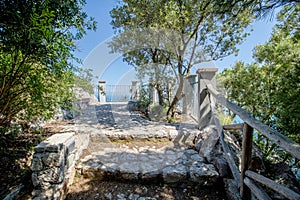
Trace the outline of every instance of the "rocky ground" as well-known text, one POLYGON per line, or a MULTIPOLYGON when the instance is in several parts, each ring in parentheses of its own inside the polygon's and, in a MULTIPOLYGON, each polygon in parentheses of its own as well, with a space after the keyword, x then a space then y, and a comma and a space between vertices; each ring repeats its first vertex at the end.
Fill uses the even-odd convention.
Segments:
POLYGON ((183 185, 175 186, 158 183, 156 184, 145 184, 129 182, 104 181, 85 179, 81 177, 77 177, 75 180, 75 184, 71 186, 68 194, 66 200, 75 200, 79 199, 83 200, 88 199, 115 200, 157 200, 161 199, 168 200, 185 200, 189 199, 193 200, 204 199, 218 200, 225 199, 225 193, 222 184, 214 187, 205 187, 198 185, 183 185))
MULTIPOLYGON (((73 184, 71 185, 66 199, 70 200, 85 199, 121 200, 159 200, 157 199, 173 200, 177 199, 180 200, 191 199, 195 200, 200 199, 226 199, 223 183, 220 179, 212 186, 204 186, 204 184, 198 184, 193 183, 188 184, 187 182, 178 184, 166 184, 157 179, 156 183, 153 179, 149 182, 140 180, 125 180, 125 179, 112 176, 99 180, 100 177, 88 176, 77 173, 73 184)), ((173 142, 167 140, 155 141, 142 141, 140 140, 128 141, 122 140, 124 141, 117 141, 113 142, 114 150, 122 150, 123 154, 134 149, 139 150, 147 150, 151 149, 154 151, 162 151, 167 147, 174 146, 173 142)), ((89 156, 91 159, 93 155, 86 151, 82 157, 84 161, 88 161, 89 156)), ((190 154, 195 155, 194 150, 190 149, 191 150, 186 150, 188 155, 190 154)), ((114 160, 116 163, 121 161, 113 157, 109 157, 109 160, 114 160)), ((178 159, 174 152, 173 158, 178 159)), ((146 162, 152 162, 148 158, 146 162)), ((119 159, 124 158, 124 156, 120 156, 119 159)), ((96 160, 92 159, 90 161, 96 162, 96 160)), ((134 158, 138 159, 138 155, 134 158)))
POLYGON ((195 122, 183 124, 173 124, 173 125, 148 121, 142 118, 135 112, 128 112, 125 104, 97 105, 95 109, 85 108, 90 111, 86 113, 82 113, 77 122, 84 121, 94 122, 96 117, 98 120, 98 131, 92 131, 88 148, 77 165, 77 174, 73 184, 69 189, 67 199, 117 199, 121 200, 126 199, 198 199, 225 199, 224 187, 222 181, 218 181, 217 177, 217 173, 212 165, 206 164, 204 159, 193 150, 189 146, 197 130, 195 122), (199 178, 198 175, 193 173, 199 170, 191 170, 193 163, 203 169, 202 165, 207 165, 207 172, 211 170, 214 181, 210 184, 196 184, 192 181, 186 181, 192 177, 195 179, 199 178))
MULTIPOLYGON (((191 167, 193 162, 203 165, 210 164, 203 158, 195 155, 189 144, 196 133, 195 125, 193 123, 169 124, 150 122, 138 116, 138 113, 125 111, 124 105, 104 105, 100 106, 92 107, 86 109, 87 113, 81 113, 81 118, 75 122, 78 126, 78 131, 84 131, 91 134, 90 143, 89 147, 82 156, 82 159, 77 166, 78 172, 75 177, 74 182, 70 187, 67 195, 67 199, 109 199, 113 200, 134 199, 140 200, 147 199, 218 199, 226 199, 223 182, 221 179, 216 179, 212 185, 198 184, 192 181, 180 181, 176 184, 164 179, 170 177, 167 170, 171 166, 175 166, 175 172, 177 165, 183 165, 184 170, 176 170, 186 175, 180 178, 191 178, 191 167), (115 176, 103 177, 90 176, 84 173, 84 164, 88 163, 97 168, 102 168, 109 164, 115 166, 116 175, 120 175, 120 171, 136 169, 133 171, 138 171, 137 178, 130 179, 119 178, 115 176), (145 164, 153 162, 159 171, 157 181, 149 181, 141 179, 143 172, 150 168, 145 168, 145 164), (132 168, 124 165, 138 160, 139 164, 132 168), (116 153, 120 156, 115 157, 110 156, 116 153), (185 144, 186 146, 178 146, 178 144, 185 144), (128 159, 123 160, 127 155, 128 159), (113 114, 110 109, 114 109, 113 114), (161 159, 161 163, 156 161, 161 159), (146 159, 144 163, 142 159, 146 159), (151 154, 145 154, 147 152, 151 154)), ((6 194, 22 184, 24 186, 20 194, 16 199, 31 199, 31 193, 32 189, 30 165, 33 147, 46 138, 59 131, 60 124, 53 124, 45 128, 43 135, 41 132, 27 133, 1 138, 0 143, 0 156, 1 160, 0 165, 1 174, 0 185, 0 198, 4 198, 6 194)), ((271 172, 276 174, 278 167, 271 172)), ((63 122, 69 125, 74 126, 68 122, 63 122)))

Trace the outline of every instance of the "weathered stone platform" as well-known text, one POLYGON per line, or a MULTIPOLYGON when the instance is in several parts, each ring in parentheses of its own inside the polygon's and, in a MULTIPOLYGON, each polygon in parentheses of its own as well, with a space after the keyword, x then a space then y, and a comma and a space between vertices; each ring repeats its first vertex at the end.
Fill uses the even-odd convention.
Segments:
POLYGON ((85 110, 89 113, 81 113, 82 121, 96 122, 93 127, 84 127, 81 131, 90 133, 90 142, 87 151, 87 155, 79 161, 76 167, 76 171, 87 177, 99 179, 107 179, 126 180, 154 182, 160 181, 167 183, 195 182, 195 184, 212 185, 218 180, 219 174, 213 165, 206 162, 204 158, 200 156, 198 152, 188 147, 198 132, 196 123, 191 121, 171 125, 161 122, 153 122, 145 120, 133 112, 129 112, 125 103, 113 103, 112 104, 96 105, 94 108, 89 106, 85 110), (135 141, 153 141, 153 146, 139 146, 125 145, 126 142, 135 141), (169 142, 166 146, 156 145, 160 140, 169 142))
POLYGON ((218 173, 213 165, 205 163, 205 161, 195 150, 182 147, 164 147, 158 148, 146 146, 144 147, 136 147, 130 148, 123 144, 120 148, 104 148, 101 151, 95 152, 81 160, 81 164, 76 167, 79 172, 88 177, 103 179, 107 178, 121 180, 157 181, 162 181, 167 183, 192 182, 204 185, 212 185, 218 180, 218 173))

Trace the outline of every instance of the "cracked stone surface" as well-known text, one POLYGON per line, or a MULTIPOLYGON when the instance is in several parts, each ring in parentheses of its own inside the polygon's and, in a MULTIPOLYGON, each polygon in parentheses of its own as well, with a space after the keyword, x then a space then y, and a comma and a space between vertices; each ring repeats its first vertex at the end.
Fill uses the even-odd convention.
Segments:
POLYGON ((210 164, 205 163, 203 158, 194 150, 181 147, 164 147, 156 149, 152 147, 142 147, 133 149, 125 145, 119 148, 104 148, 103 151, 95 152, 81 160, 81 164, 77 166, 77 170, 80 170, 83 175, 89 177, 93 177, 101 175, 105 177, 109 176, 115 179, 132 180, 154 180, 161 176, 164 182, 169 183, 192 181, 192 182, 199 183, 206 185, 211 184, 216 182, 219 175, 214 166, 210 164))
POLYGON ((188 121, 172 125, 160 122, 153 122, 145 120, 136 113, 127 111, 127 104, 117 103, 112 104, 96 105, 87 107, 77 119, 77 123, 81 132, 90 134, 89 146, 87 150, 88 154, 77 163, 76 169, 87 177, 107 178, 108 177, 115 179, 128 180, 160 180, 167 183, 184 182, 189 181, 204 184, 208 184, 216 182, 219 175, 213 165, 206 163, 204 158, 199 155, 197 151, 190 149, 188 144, 190 144, 199 131, 196 127, 195 122, 188 121), (159 139, 164 139, 173 145, 161 146, 157 145, 151 146, 134 146, 125 143, 121 144, 124 141, 132 141, 136 140, 155 141, 159 139), (89 126, 85 125, 88 121, 89 126), (114 141, 121 141, 120 143, 114 141))

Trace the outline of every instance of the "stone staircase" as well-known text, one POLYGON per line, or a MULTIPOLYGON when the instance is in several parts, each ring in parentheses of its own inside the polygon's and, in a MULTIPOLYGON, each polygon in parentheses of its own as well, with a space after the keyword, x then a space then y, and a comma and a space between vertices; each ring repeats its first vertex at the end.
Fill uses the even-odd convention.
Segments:
POLYGON ((129 181, 154 182, 177 183, 188 182, 192 182, 196 184, 207 185, 213 185, 218 179, 219 175, 214 166, 205 162, 205 161, 195 150, 184 147, 167 146, 159 148, 147 146, 143 147, 133 147, 131 148, 125 145, 122 145, 118 148, 104 148, 98 152, 94 152, 80 160, 81 163, 75 168, 84 176, 90 178, 129 181))
POLYGON ((75 167, 78 173, 85 177, 103 180, 111 180, 147 182, 180 183, 186 182, 210 186, 215 184, 218 180, 219 174, 213 165, 208 163, 199 153, 190 147, 190 145, 198 132, 195 122, 188 121, 172 126, 168 124, 148 121, 127 110, 127 104, 117 104, 91 105, 82 110, 81 116, 77 120, 77 124, 89 122, 90 126, 85 126, 79 131, 91 134, 88 148, 85 154, 75 167), (134 141, 145 141, 145 145, 133 145, 134 141), (151 146, 147 145, 150 140, 151 146), (164 143, 164 145, 159 145, 159 143, 164 143))

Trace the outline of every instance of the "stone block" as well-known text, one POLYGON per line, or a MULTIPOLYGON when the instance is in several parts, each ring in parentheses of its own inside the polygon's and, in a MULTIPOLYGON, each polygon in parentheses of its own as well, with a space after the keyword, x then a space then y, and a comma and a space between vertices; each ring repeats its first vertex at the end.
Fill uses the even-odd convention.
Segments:
POLYGON ((64 157, 63 152, 58 152, 56 153, 44 153, 41 157, 42 161, 44 165, 44 166, 49 167, 59 167, 64 165, 64 157))
POLYGON ((46 140, 44 141, 34 148, 34 150, 36 153, 47 152, 57 152, 63 149, 63 144, 72 137, 73 137, 75 133, 73 132, 67 132, 69 133, 65 133, 57 134, 53 135, 46 140))
POLYGON ((185 152, 186 154, 191 155, 198 154, 198 152, 192 149, 187 149, 185 152))
POLYGON ((124 163, 119 166, 121 175, 122 178, 126 180, 136 180, 138 179, 139 169, 139 162, 129 162, 131 163, 126 162, 124 163))
POLYGON ((73 164, 75 159, 75 154, 72 154, 68 156, 66 166, 68 170, 73 164))
POLYGON ((53 152, 57 152, 61 150, 63 147, 63 145, 59 144, 60 145, 55 145, 44 142, 41 143, 37 146, 34 148, 35 153, 53 152))
POLYGON ((181 182, 186 180, 187 172, 186 167, 184 165, 180 164, 177 165, 169 166, 163 169, 163 179, 166 183, 170 183, 181 182))
POLYGON ((142 174, 153 173, 158 173, 158 171, 161 167, 161 163, 160 162, 156 162, 156 160, 152 160, 154 161, 142 162, 140 164, 140 171, 142 174))
POLYGON ((125 172, 123 173, 134 173, 138 174, 139 172, 139 162, 135 162, 137 161, 133 162, 126 162, 120 165, 119 164, 120 171, 121 173, 125 172))
POLYGON ((200 157, 198 154, 195 154, 191 156, 191 159, 195 161, 200 163, 204 162, 204 158, 200 157))
POLYGON ((191 181, 204 185, 213 185, 217 180, 217 179, 219 176, 218 172, 216 171, 214 166, 210 164, 203 164, 202 162, 202 164, 191 166, 189 172, 191 181))
POLYGON ((230 170, 229 169, 229 165, 228 167, 227 160, 223 157, 215 157, 212 161, 212 162, 217 169, 220 176, 220 177, 224 177, 228 176, 230 170))
POLYGON ((159 170, 154 170, 152 171, 147 171, 143 172, 141 176, 142 180, 152 180, 158 178, 160 174, 159 170))
POLYGON ((89 141, 89 134, 80 132, 80 133, 76 135, 76 141, 75 139, 76 149, 86 149, 88 147, 89 141))
POLYGON ((41 158, 41 154, 35 154, 33 157, 31 165, 31 170, 34 172, 39 171, 43 169, 43 164, 41 158))
POLYGON ((101 166, 101 170, 102 170, 111 174, 115 174, 119 169, 118 165, 115 163, 105 163, 105 164, 101 166))
POLYGON ((195 146, 197 150, 199 150, 200 155, 205 157, 209 157, 210 154, 213 150, 219 138, 219 135, 215 126, 211 125, 212 126, 207 127, 202 131, 200 133, 197 137, 195 141, 195 146))
POLYGON ((134 172, 131 173, 127 172, 123 172, 122 174, 121 172, 121 177, 126 180, 138 180, 138 173, 134 173, 134 172))
POLYGON ((179 134, 177 130, 169 130, 169 138, 171 139, 175 139, 179 134))
POLYGON ((39 178, 43 180, 44 182, 55 183, 61 183, 64 179, 64 168, 62 167, 53 167, 48 169, 43 171, 44 172, 39 173, 39 178))
POLYGON ((64 143, 64 144, 66 148, 66 153, 65 151, 66 155, 67 156, 74 151, 76 146, 75 147, 75 143, 76 145, 75 140, 77 138, 73 137, 71 138, 64 143))
POLYGON ((240 197, 240 192, 237 186, 236 185, 235 180, 231 179, 223 179, 226 190, 224 191, 226 191, 226 195, 227 199, 236 200, 242 200, 241 195, 240 197))
POLYGON ((32 182, 34 187, 36 187, 40 185, 41 183, 38 177, 38 173, 33 172, 32 175, 32 182))

